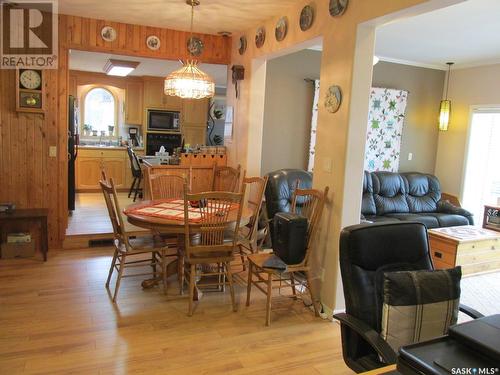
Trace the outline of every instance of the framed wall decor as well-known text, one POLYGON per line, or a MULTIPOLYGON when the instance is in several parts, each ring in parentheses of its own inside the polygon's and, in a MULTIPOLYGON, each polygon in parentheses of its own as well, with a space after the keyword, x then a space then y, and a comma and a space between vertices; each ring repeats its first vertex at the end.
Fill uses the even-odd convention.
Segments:
POLYGON ((158 36, 154 35, 151 35, 147 37, 146 42, 147 47, 151 50, 158 50, 160 47, 161 46, 161 42, 158 36))
POLYGON ((238 51, 240 55, 243 55, 245 52, 247 48, 247 40, 246 36, 242 35, 239 39, 238 51))
POLYGON ((331 16, 339 16, 343 14, 346 10, 348 5, 348 0, 330 0, 329 5, 329 11, 331 16))
POLYGON ((203 52, 204 46, 203 42, 200 38, 196 37, 190 37, 187 42, 187 48, 189 53, 193 56, 199 56, 203 52))
POLYGON ((331 113, 336 113, 339 109, 341 105, 342 101, 342 91, 340 87, 335 85, 329 87, 326 95, 325 102, 324 104, 326 109, 331 113))
POLYGON ((281 41, 284 40, 287 34, 288 28, 288 18, 285 16, 279 19, 276 25, 275 30, 275 36, 277 41, 281 41))
POLYGON ((308 30, 312 25, 314 21, 314 10, 312 6, 311 5, 307 5, 305 6, 304 6, 301 12, 299 22, 300 28, 303 32, 304 31, 308 30))
POLYGON ((117 33, 115 29, 111 26, 104 26, 101 30, 101 36, 103 40, 108 42, 112 42, 116 39, 117 35, 117 33))
POLYGON ((264 44, 266 36, 266 32, 264 27, 261 27, 257 29, 255 37, 255 43, 257 48, 261 48, 264 44))

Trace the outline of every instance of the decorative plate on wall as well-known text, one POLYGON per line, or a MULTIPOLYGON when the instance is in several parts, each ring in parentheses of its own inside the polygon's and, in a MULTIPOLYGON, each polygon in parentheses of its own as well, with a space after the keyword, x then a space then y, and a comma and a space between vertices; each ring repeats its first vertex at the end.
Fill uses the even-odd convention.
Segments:
POLYGON ((241 36, 239 39, 239 43, 238 50, 240 55, 243 55, 245 52, 247 48, 247 40, 246 36, 241 36))
POLYGON ((203 51, 204 45, 201 39, 197 37, 192 37, 188 39, 187 45, 187 49, 189 53, 193 56, 200 56, 203 51))
POLYGON ((348 4, 348 0, 330 0, 329 5, 329 11, 331 16, 339 16, 343 14, 347 8, 348 4))
POLYGON ((342 92, 340 87, 335 85, 329 87, 327 94, 326 93, 325 104, 324 102, 325 107, 329 112, 334 113, 338 111, 342 102, 342 92))
POLYGON ((101 30, 101 35, 102 39, 108 42, 111 42, 115 40, 117 35, 116 31, 113 27, 109 26, 104 26, 101 30))
POLYGON ((161 43, 159 37, 155 36, 156 35, 152 35, 147 37, 146 42, 147 47, 151 50, 158 50, 160 47, 161 43))
POLYGON ((284 40, 287 34, 288 26, 288 18, 285 16, 279 19, 276 25, 275 32, 275 36, 277 41, 281 41, 284 40))
POLYGON ((314 10, 311 5, 306 5, 302 10, 300 16, 299 25, 300 23, 300 28, 303 32, 304 31, 308 30, 312 25, 314 20, 314 10))
POLYGON ((259 29, 258 27, 255 37, 255 43, 257 48, 261 48, 263 45, 265 41, 266 36, 266 32, 264 27, 260 27, 259 29))

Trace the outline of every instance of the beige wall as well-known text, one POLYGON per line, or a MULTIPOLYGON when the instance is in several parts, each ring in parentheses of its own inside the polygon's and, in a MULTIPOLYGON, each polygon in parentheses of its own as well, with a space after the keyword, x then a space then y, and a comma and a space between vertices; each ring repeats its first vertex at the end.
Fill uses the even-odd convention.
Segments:
POLYGON ((449 91, 449 97, 452 102, 452 112, 449 130, 439 134, 436 165, 435 171, 441 182, 443 191, 461 196, 463 188, 463 176, 466 153, 466 148, 471 106, 490 105, 500 105, 500 64, 472 68, 452 70, 449 91))
POLYGON ((231 64, 243 65, 246 70, 245 79, 240 86, 240 97, 236 100, 233 86, 228 87, 228 104, 234 107, 234 129, 232 138, 226 140, 230 164, 242 163, 251 173, 260 168, 260 158, 257 168, 253 159, 260 156, 262 145, 255 146, 258 135, 262 130, 261 107, 257 105, 262 95, 263 85, 253 77, 252 67, 262 67, 261 61, 305 48, 308 41, 320 37, 324 38, 320 78, 321 84, 318 120, 318 138, 315 161, 316 165, 313 184, 317 188, 331 187, 316 243, 313 278, 320 289, 320 298, 327 309, 341 309, 343 304, 339 291, 338 254, 338 244, 342 227, 359 222, 360 202, 362 186, 364 145, 366 134, 367 111, 361 111, 357 108, 368 108, 368 98, 371 81, 371 62, 374 43, 375 27, 398 18, 415 15, 457 2, 459 0, 377 0, 351 0, 347 11, 340 17, 330 17, 328 10, 329 0, 317 0, 311 3, 316 7, 316 16, 313 26, 304 33, 298 28, 300 11, 311 0, 302 0, 285 12, 242 33, 233 34, 231 64), (343 89, 343 104, 335 114, 329 113, 323 104, 328 87, 335 84, 343 89), (284 41, 278 43, 274 37, 274 27, 279 18, 286 15, 289 22, 288 34, 284 41), (267 31, 266 41, 260 49, 256 48, 254 41, 255 29, 263 25, 267 31), (238 40, 243 33, 248 39, 248 49, 242 57, 238 52, 238 40), (351 107, 351 98, 357 103, 351 107), (360 24, 369 21, 360 28, 360 24), (255 147, 259 152, 253 153, 255 147))
POLYGON ((321 51, 304 50, 268 61, 267 66, 264 111, 264 118, 261 169, 262 175, 275 170, 285 168, 292 168, 307 169, 312 106, 314 91, 314 85, 310 82, 306 82, 304 78, 319 79, 321 63, 321 51))
POLYGON ((402 137, 400 164, 399 169, 402 172, 416 171, 433 174, 435 169, 438 134, 437 120, 439 109, 439 103, 441 99, 445 75, 445 71, 384 62, 380 62, 373 68, 373 86, 378 87, 401 89, 409 91, 408 102, 402 137), (409 152, 413 154, 413 159, 409 162, 408 157, 409 152))

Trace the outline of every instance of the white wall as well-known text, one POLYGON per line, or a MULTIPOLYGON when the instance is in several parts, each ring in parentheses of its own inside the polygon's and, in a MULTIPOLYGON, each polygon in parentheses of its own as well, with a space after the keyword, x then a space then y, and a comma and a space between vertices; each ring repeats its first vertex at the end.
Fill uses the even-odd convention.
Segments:
POLYGON ((264 114, 264 121, 262 143, 261 174, 284 168, 292 168, 307 169, 309 143, 310 139, 310 127, 314 89, 314 85, 303 79, 319 79, 321 64, 321 51, 304 50, 281 57, 276 58, 267 62, 264 114))
POLYGON ((491 65, 472 68, 452 70, 449 91, 449 97, 452 103, 452 111, 450 124, 448 132, 439 132, 437 155, 435 172, 440 180, 443 192, 449 193, 461 196, 463 188, 463 178, 467 139, 470 117, 470 110, 472 105, 500 105, 500 64, 491 65))

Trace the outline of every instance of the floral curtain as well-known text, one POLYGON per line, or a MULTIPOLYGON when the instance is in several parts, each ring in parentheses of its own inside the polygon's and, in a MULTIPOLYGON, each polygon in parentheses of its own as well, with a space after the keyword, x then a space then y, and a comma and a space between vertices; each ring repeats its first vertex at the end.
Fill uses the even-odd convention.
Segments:
POLYGON ((315 87, 312 111, 311 127, 310 136, 309 158, 308 163, 308 171, 313 172, 314 164, 315 153, 316 137, 317 127, 318 109, 319 97, 320 81, 315 79, 314 84, 314 89, 315 87))
POLYGON ((371 88, 367 137, 365 151, 365 163, 364 168, 368 171, 383 171, 398 172, 400 156, 401 140, 403 128, 408 95, 408 91, 384 88, 371 88))

